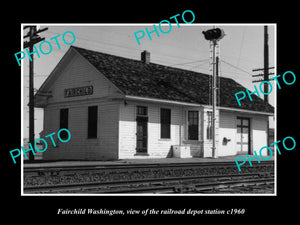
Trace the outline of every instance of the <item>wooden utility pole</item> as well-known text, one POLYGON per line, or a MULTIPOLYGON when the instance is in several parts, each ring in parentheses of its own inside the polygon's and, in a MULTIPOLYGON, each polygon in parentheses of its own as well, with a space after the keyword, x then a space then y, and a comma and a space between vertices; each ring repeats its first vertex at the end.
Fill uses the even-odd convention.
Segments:
MULTIPOLYGON (((29 60, 29 143, 33 144, 34 142, 34 118, 34 71, 34 57, 32 54, 32 60, 29 60)), ((32 44, 35 27, 30 27, 30 34, 29 41, 31 44, 29 45, 29 49, 30 53, 33 52, 33 44, 32 44)), ((30 150, 29 155, 29 161, 33 161, 34 160, 34 156, 32 152, 30 150)))
MULTIPOLYGON (((260 74, 252 75, 252 77, 256 77, 263 76, 263 79, 256 80, 252 81, 253 83, 265 81, 269 81, 269 75, 273 75, 275 73, 269 73, 269 69, 273 69, 275 67, 269 67, 269 54, 268 35, 268 26, 264 26, 264 68, 254 69, 252 70, 253 72, 258 71, 263 71, 263 74, 260 74)), ((264 83, 264 93, 269 93, 269 88, 268 83, 264 83)), ((264 94, 264 102, 267 103, 268 103, 268 94, 264 94)))
MULTIPOLYGON (((29 58, 29 110, 29 143, 31 143, 33 147, 34 145, 34 135, 35 137, 34 130, 34 79, 34 58, 33 53, 29 58)), ((34 44, 39 43, 39 42, 44 40, 46 38, 42 38, 37 34, 44 31, 48 29, 49 28, 45 28, 41 30, 37 30, 36 26, 25 26, 24 29, 30 28, 28 34, 23 37, 24 38, 25 38, 29 37, 29 42, 25 41, 24 44, 24 48, 30 47, 29 48, 29 53, 32 53, 34 49, 34 44)), ((33 151, 29 151, 29 161, 33 161, 34 160, 34 156, 32 152, 33 151)))
MULTIPOLYGON (((274 67, 269 67, 269 51, 268 38, 269 40, 268 31, 268 26, 265 25, 264 28, 264 68, 261 68, 252 70, 253 72, 258 71, 263 71, 263 74, 252 75, 252 77, 256 77, 263 76, 263 80, 256 80, 252 82, 254 83, 256 82, 269 81, 269 75, 273 75, 275 73, 269 73, 269 69, 274 69, 274 67)), ((269 119, 267 122, 267 146, 269 146, 269 119)), ((267 82, 265 82, 264 85, 264 93, 269 93, 269 87, 267 82)), ((267 104, 269 103, 268 94, 264 94, 264 100, 265 104, 267 104)), ((268 150, 268 155, 270 154, 268 150)))
MULTIPOLYGON (((269 54, 268 37, 268 27, 266 26, 264 26, 264 80, 267 81, 269 80, 269 54)), ((268 93, 269 91, 269 87, 267 83, 264 83, 264 93, 268 93)), ((268 95, 264 95, 264 99, 265 103, 268 103, 268 95)))

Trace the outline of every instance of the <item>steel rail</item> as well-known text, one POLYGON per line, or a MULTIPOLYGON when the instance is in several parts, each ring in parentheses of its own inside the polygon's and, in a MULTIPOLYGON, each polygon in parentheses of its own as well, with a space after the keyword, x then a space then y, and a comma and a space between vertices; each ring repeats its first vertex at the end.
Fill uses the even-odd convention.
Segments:
MULTIPOLYGON (((67 171, 76 170, 88 170, 111 169, 122 169, 127 168, 125 169, 150 168, 158 168, 181 167, 196 167, 194 166, 201 167, 224 166, 236 166, 235 162, 229 161, 231 162, 200 162, 172 163, 149 163, 119 164, 97 165, 77 165, 55 166, 33 167, 25 167, 24 170, 25 173, 32 172, 36 172, 47 171, 51 170, 58 171, 69 170, 67 171)), ((263 165, 267 165, 274 164, 274 161, 267 161, 259 163, 256 161, 252 161, 253 167, 258 164, 263 165)))
POLYGON ((273 183, 274 180, 271 178, 264 178, 266 179, 247 180, 237 181, 215 182, 209 183, 195 184, 183 186, 171 186, 173 185, 165 186, 153 187, 149 187, 130 189, 126 189, 115 191, 111 191, 101 192, 104 193, 160 193, 164 192, 173 193, 186 193, 190 192, 197 193, 204 191, 215 189, 219 189, 224 188, 225 185, 232 187, 233 186, 241 186, 247 184, 259 184, 269 182, 273 183))
POLYGON ((262 179, 266 177, 271 177, 275 174, 271 173, 265 173, 257 172, 255 173, 234 174, 218 175, 192 176, 184 177, 171 177, 159 178, 131 180, 127 181, 128 182, 122 181, 98 182, 94 183, 72 184, 62 185, 53 185, 43 186, 25 187, 24 190, 25 193, 46 192, 54 193, 55 192, 60 192, 65 190, 69 192, 81 192, 89 189, 92 194, 95 191, 99 193, 116 192, 122 191, 122 187, 126 186, 126 190, 130 191, 132 189, 139 190, 130 186, 136 185, 146 185, 154 186, 158 188, 166 189, 162 185, 172 182, 178 183, 187 182, 198 183, 198 184, 207 182, 208 180, 212 181, 224 182, 228 182, 229 179, 232 182, 240 182, 240 179, 258 178, 262 179))

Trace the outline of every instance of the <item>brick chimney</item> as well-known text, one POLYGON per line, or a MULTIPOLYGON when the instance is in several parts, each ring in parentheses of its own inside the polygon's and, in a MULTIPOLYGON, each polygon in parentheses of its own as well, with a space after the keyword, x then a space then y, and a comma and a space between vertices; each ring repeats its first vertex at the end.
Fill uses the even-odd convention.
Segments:
POLYGON ((150 62, 150 52, 149 52, 145 50, 141 53, 141 61, 145 63, 145 64, 149 64, 150 62))

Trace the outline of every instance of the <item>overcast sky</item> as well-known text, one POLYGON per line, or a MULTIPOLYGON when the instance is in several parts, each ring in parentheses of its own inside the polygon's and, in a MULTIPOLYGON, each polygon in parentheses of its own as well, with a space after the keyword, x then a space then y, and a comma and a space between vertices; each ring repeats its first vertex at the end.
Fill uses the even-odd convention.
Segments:
MULTIPOLYGON (((78 25, 71 24, 58 26, 59 24, 54 25, 40 24, 40 28, 48 27, 48 30, 41 33, 41 36, 52 44, 52 52, 47 55, 40 54, 40 59, 35 54, 34 69, 34 85, 37 90, 57 64, 62 57, 70 47, 63 42, 62 36, 67 31, 72 31, 75 35, 76 39, 73 45, 97 51, 119 56, 140 60, 140 53, 144 50, 150 51, 151 62, 164 65, 210 74, 210 53, 209 42, 205 40, 202 31, 212 28, 212 25, 196 24, 181 24, 179 29, 175 23, 169 33, 160 33, 158 38, 155 32, 151 34, 152 39, 151 41, 146 34, 140 41, 140 46, 136 41, 134 33, 147 27, 149 31, 153 31, 153 24, 131 24, 124 25, 108 24, 86 25, 82 24, 78 25), (57 38, 62 49, 58 49, 55 40, 49 39, 58 35, 62 35, 57 38)), ((222 28, 225 32, 226 36, 220 41, 220 76, 228 77, 233 79, 250 90, 254 90, 252 81, 254 80, 251 75, 256 73, 251 71, 256 68, 263 68, 264 24, 250 24, 240 25, 231 24, 225 25, 217 24, 216 27, 222 28)), ((24 118, 24 138, 28 138, 28 87, 29 61, 27 56, 23 61, 23 71, 24 77, 23 82, 24 102, 23 106, 24 118)), ((269 66, 275 66, 275 25, 269 25, 269 66)), ((42 129, 42 124, 43 118, 41 109, 35 109, 35 124, 36 122, 35 138, 39 138, 39 133, 42 129)), ((269 103, 274 106, 274 89, 273 92, 269 97, 269 103)), ((68 42, 72 41, 72 36, 68 33, 65 37, 68 42)), ((50 49, 45 43, 42 48, 46 52, 50 49)), ((163 27, 164 30, 168 30, 168 27, 163 27)), ((269 72, 277 73, 273 70, 269 72)), ((259 82, 254 84, 258 86, 259 82)))

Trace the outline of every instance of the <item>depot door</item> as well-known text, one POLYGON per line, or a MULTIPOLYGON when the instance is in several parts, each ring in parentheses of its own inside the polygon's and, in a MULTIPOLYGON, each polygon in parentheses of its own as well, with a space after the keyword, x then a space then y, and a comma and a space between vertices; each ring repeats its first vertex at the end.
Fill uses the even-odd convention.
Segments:
POLYGON ((251 154, 250 143, 250 119, 248 118, 241 117, 237 117, 237 151, 241 153, 250 154, 251 154))
POLYGON ((147 150, 148 128, 148 124, 147 107, 139 106, 137 108, 137 115, 136 120, 137 124, 136 141, 137 139, 136 148, 136 153, 139 154, 147 154, 147 150))

